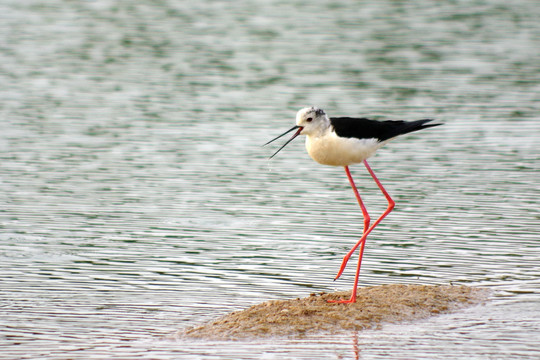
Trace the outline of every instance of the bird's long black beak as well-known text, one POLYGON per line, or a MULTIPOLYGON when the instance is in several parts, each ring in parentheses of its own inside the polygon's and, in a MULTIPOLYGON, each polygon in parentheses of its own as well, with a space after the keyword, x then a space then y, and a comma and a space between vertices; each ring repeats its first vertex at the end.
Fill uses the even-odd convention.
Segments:
POLYGON ((298 136, 303 129, 303 127, 299 126, 296 125, 282 134, 264 144, 263 146, 264 146, 280 138, 290 132, 296 129, 298 129, 294 135, 282 146, 268 159, 271 159, 288 144, 295 138, 298 136))

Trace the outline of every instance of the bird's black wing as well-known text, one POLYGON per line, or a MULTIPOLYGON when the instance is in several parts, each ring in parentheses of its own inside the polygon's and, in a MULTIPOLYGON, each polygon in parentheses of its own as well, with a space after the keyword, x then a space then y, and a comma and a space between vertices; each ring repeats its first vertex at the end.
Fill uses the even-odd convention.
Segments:
POLYGON ((426 124, 434 119, 425 119, 413 121, 394 120, 378 121, 364 118, 339 117, 330 119, 331 124, 337 135, 341 137, 363 139, 375 138, 379 141, 384 141, 400 135, 430 127, 441 125, 442 124, 426 124))

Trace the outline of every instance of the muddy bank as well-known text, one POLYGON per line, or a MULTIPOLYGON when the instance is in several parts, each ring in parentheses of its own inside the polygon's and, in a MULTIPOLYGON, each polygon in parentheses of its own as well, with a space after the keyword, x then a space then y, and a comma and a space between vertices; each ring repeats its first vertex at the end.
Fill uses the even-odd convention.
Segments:
POLYGON ((350 292, 344 292, 313 294, 303 299, 275 300, 262 303, 241 311, 234 312, 206 324, 179 332, 178 336, 185 337, 215 339, 237 339, 253 337, 286 336, 299 336, 304 334, 320 332, 329 332, 333 333, 346 330, 360 330, 374 327, 383 323, 396 323, 426 318, 430 316, 453 311, 457 309, 479 303, 486 299, 488 291, 484 289, 462 286, 394 285, 358 288, 357 302, 353 304, 342 304, 328 303, 327 300, 350 297, 350 292))

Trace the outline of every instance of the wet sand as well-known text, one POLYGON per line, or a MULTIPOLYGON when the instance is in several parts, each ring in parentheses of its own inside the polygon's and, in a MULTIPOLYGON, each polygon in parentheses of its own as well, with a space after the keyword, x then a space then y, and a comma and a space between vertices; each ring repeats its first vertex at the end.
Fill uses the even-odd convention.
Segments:
POLYGON ((304 299, 275 300, 262 303, 241 311, 236 311, 204 325, 180 331, 177 335, 183 337, 210 339, 235 339, 280 336, 301 336, 305 334, 321 332, 333 333, 349 330, 359 330, 376 327, 384 323, 397 323, 422 319, 438 314, 451 312, 464 307, 480 303, 487 298, 488 293, 486 289, 462 286, 402 285, 396 284, 359 288, 356 303, 350 304, 327 303, 329 299, 350 298, 350 292, 343 292, 312 294, 304 299))

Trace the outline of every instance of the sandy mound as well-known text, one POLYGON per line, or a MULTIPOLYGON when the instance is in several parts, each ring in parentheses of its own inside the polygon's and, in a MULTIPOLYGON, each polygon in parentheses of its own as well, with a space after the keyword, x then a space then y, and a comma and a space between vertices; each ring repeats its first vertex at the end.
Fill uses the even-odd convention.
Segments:
POLYGON ((178 335, 184 337, 216 339, 235 339, 268 336, 297 336, 309 333, 322 332, 337 332, 345 330, 358 330, 374 327, 381 323, 395 323, 425 318, 435 314, 443 313, 481 302, 487 295, 487 290, 463 286, 392 285, 358 288, 357 302, 353 304, 343 304, 327 303, 328 299, 349 298, 351 292, 344 292, 313 294, 307 298, 291 300, 275 300, 252 306, 246 310, 234 312, 202 326, 181 331, 178 335))

